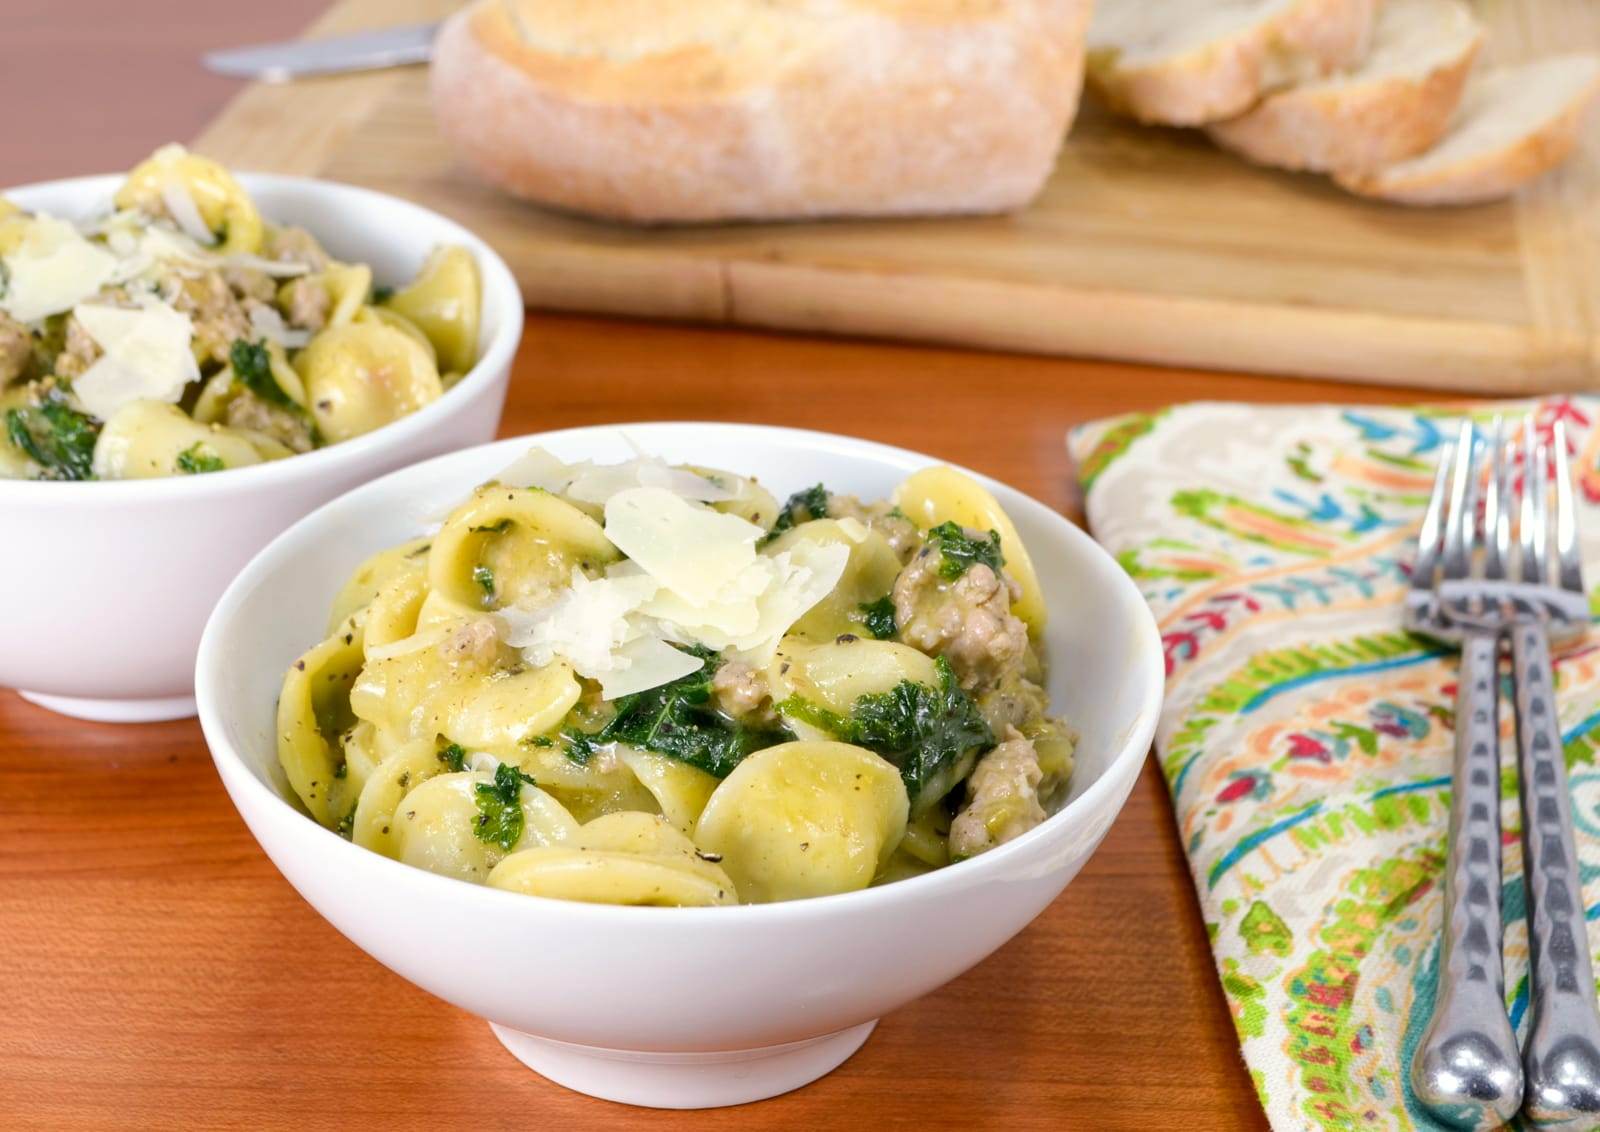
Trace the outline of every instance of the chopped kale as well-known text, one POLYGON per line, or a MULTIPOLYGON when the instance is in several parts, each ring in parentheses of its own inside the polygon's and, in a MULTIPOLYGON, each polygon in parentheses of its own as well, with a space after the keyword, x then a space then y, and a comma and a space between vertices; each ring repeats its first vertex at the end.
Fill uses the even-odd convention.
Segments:
POLYGON ((465 768, 466 750, 459 744, 452 742, 439 749, 436 757, 452 772, 462 772, 465 768))
POLYGON ((29 457, 41 470, 41 478, 57 480, 93 480, 93 455, 100 428, 91 417, 73 410, 63 401, 53 396, 37 405, 9 409, 5 415, 6 433, 9 442, 29 457))
POLYGON ((486 596, 491 599, 495 596, 495 577, 493 572, 489 567, 479 564, 472 569, 472 578, 483 591, 486 596))
POLYGON ((887 595, 873 602, 861 604, 859 608, 864 617, 864 623, 870 635, 879 640, 893 639, 897 631, 895 606, 891 595, 887 595))
POLYGON ((874 750, 899 768, 913 804, 927 790, 937 790, 940 796, 955 784, 951 774, 968 752, 995 744, 994 734, 971 699, 961 690, 946 659, 936 659, 939 682, 937 688, 904 679, 888 692, 860 696, 847 717, 793 695, 775 706, 779 715, 804 721, 841 739, 874 750))
POLYGON ((810 520, 828 517, 828 494, 823 484, 819 483, 791 495, 782 507, 768 536, 768 541, 799 524, 810 520))
POLYGON ((1000 535, 994 530, 987 531, 987 537, 972 538, 955 522, 945 522, 931 529, 928 537, 938 545, 943 558, 938 571, 945 580, 957 580, 973 565, 981 563, 988 566, 998 574, 1004 561, 1000 547, 1000 535))
POLYGON ((372 288, 371 297, 371 305, 381 305, 387 302, 393 297, 394 291, 393 287, 381 285, 376 285, 372 288))
POLYGON ((549 748, 554 746, 554 740, 550 737, 546 735, 537 735, 524 740, 525 743, 536 747, 545 748, 549 748))
POLYGON ((271 367, 271 359, 265 339, 255 343, 242 339, 235 339, 230 347, 229 356, 235 380, 264 401, 298 412, 303 411, 279 385, 271 367))
POLYGON ((503 533, 512 526, 512 519, 504 518, 494 523, 470 527, 471 533, 503 533))
POLYGON ((509 851, 520 839, 525 824, 519 797, 523 783, 535 784, 535 780, 510 763, 501 763, 496 769, 492 783, 477 783, 474 787, 474 800, 479 813, 474 823, 474 833, 480 840, 509 851))
POLYGON ((336 832, 347 840, 353 837, 353 828, 357 807, 353 804, 351 808, 338 823, 336 832))
POLYGON ((199 441, 180 452, 176 459, 176 471, 186 474, 200 474, 220 471, 225 469, 225 465, 221 458, 199 441))
POLYGON ((705 662, 701 669, 666 684, 617 699, 617 714, 597 732, 565 731, 566 757, 583 766, 599 748, 618 741, 671 757, 721 778, 726 776, 748 755, 755 750, 791 739, 786 731, 750 728, 718 712, 713 701, 711 688, 717 654, 702 648, 684 648, 705 662))

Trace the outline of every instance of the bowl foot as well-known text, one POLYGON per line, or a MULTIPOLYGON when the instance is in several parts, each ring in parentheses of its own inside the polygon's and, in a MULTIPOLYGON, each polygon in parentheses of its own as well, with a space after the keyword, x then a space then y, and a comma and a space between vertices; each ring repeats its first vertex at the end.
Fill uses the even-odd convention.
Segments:
POLYGON ((660 1053, 597 1048, 545 1039, 491 1023, 491 1030, 518 1060, 541 1075, 569 1089, 599 1098, 645 1107, 684 1109, 721 1107, 760 1100, 794 1090, 827 1074, 857 1051, 877 1024, 875 1020, 828 1035, 793 1043, 752 1049, 693 1053, 660 1053))
POLYGON ((196 703, 193 696, 143 699, 96 699, 51 695, 19 690, 21 697, 39 706, 62 715, 93 721, 120 723, 152 722, 187 718, 196 715, 196 703))

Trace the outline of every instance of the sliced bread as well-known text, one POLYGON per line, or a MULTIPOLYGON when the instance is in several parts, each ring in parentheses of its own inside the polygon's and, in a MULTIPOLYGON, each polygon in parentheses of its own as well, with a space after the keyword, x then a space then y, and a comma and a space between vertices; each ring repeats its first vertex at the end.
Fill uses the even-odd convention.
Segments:
POLYGON ((1461 100, 1468 77, 1485 36, 1482 28, 1462 0, 1386 0, 1376 18, 1370 54, 1353 70, 1270 94, 1245 115, 1206 127, 1215 141, 1257 163, 1295 170, 1364 172, 1390 165, 1429 149, 1444 135, 1461 100))
POLYGON ((1235 117, 1253 105, 1263 94, 1356 64, 1366 54, 1378 0, 1098 0, 1089 31, 1089 77, 1097 91, 1113 109, 1148 123, 1193 126, 1235 117))
POLYGON ((1419 155, 1370 172, 1334 172, 1334 178, 1342 187, 1361 195, 1418 205, 1471 203, 1503 197, 1564 161, 1576 146, 1588 107, 1600 92, 1600 56, 1568 55, 1495 70, 1475 79, 1468 86, 1455 122, 1439 144, 1419 155))
POLYGON ((520 197, 591 215, 648 223, 859 215, 971 213, 1010 210, 1026 204, 1044 184, 1077 107, 1089 0, 792 0, 783 3, 719 0, 664 4, 656 0, 479 0, 448 19, 435 43, 430 85, 439 128, 464 161, 488 181, 520 197))

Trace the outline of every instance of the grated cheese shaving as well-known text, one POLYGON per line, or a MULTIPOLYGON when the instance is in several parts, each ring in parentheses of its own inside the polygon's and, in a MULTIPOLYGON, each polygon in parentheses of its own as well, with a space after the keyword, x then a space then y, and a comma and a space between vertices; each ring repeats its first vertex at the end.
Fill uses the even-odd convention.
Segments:
POLYGON ((73 308, 74 317, 102 349, 102 356, 73 382, 72 391, 89 413, 106 420, 118 409, 134 400, 153 400, 176 404, 187 384, 199 378, 199 368, 191 350, 192 324, 188 315, 151 296, 144 296, 138 309, 83 303, 73 308))
POLYGON ((3 259, 7 283, 0 305, 19 322, 33 323, 70 309, 100 291, 112 278, 118 261, 109 251, 86 240, 73 224, 43 214, 30 220, 19 247, 3 259))

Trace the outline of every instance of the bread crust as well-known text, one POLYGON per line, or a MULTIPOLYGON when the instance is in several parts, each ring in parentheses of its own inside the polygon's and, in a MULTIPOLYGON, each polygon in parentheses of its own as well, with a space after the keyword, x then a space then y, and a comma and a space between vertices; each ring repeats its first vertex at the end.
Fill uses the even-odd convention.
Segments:
POLYGON ((1300 81, 1328 74, 1360 61, 1367 49, 1379 0, 1292 0, 1232 35, 1180 52, 1143 61, 1128 59, 1113 48, 1091 47, 1088 63, 1090 85, 1112 109, 1150 124, 1197 126, 1238 116, 1269 92, 1300 81))
POLYGON ((1298 171, 1359 173, 1378 169, 1428 150, 1447 132, 1484 39, 1480 30, 1459 55, 1417 75, 1391 75, 1348 84, 1295 87, 1271 95, 1241 117, 1207 126, 1207 132, 1218 144, 1258 164, 1298 171))
MULTIPOLYGON (((626 56, 568 53, 529 41, 512 8, 499 0, 483 0, 448 19, 435 45, 431 81, 438 126, 465 162, 487 180, 521 197, 575 212, 645 224, 828 216, 1006 211, 1026 204, 1041 189, 1076 110, 1089 0, 854 0, 846 17, 766 24, 727 44, 699 42, 626 56)), ((536 4, 521 19, 537 18, 536 4)))
POLYGON ((1566 161, 1576 147, 1596 97, 1600 95, 1599 78, 1556 115, 1506 145, 1431 168, 1414 169, 1403 164, 1364 173, 1335 173, 1332 178, 1343 188, 1359 195, 1410 205, 1455 205, 1479 203, 1503 198, 1566 161))

